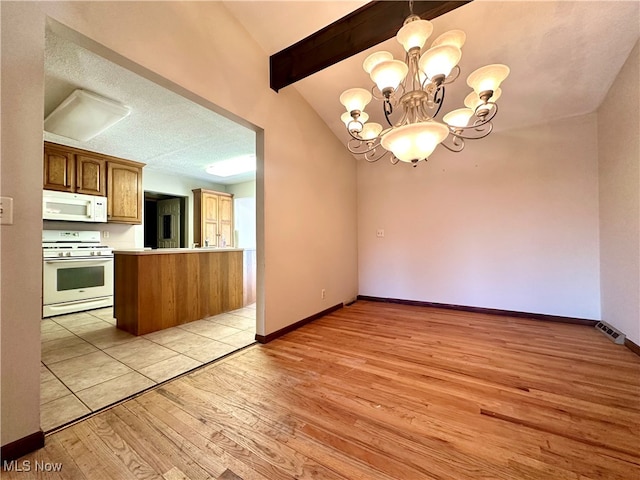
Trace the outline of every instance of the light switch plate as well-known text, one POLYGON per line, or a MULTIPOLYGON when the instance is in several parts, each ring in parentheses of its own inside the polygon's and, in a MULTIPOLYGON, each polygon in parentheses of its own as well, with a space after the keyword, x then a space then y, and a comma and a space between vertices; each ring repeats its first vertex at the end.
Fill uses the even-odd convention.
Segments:
POLYGON ((13 225, 13 198, 9 197, 0 197, 0 224, 5 225, 13 225))

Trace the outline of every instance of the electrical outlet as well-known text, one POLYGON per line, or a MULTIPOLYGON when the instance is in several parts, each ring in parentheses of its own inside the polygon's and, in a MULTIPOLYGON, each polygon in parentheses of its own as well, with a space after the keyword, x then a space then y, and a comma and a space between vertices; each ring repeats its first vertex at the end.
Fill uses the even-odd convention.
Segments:
POLYGON ((13 198, 9 197, 0 197, 0 224, 7 225, 13 225, 13 198))
POLYGON ((376 236, 379 238, 383 238, 384 236, 384 229, 378 229, 376 232, 376 236))
POLYGON ((109 238, 110 232, 108 231, 103 231, 103 238, 109 238))
POLYGON ((321 297, 322 299, 326 299, 326 291, 327 290, 323 289, 321 291, 321 297))

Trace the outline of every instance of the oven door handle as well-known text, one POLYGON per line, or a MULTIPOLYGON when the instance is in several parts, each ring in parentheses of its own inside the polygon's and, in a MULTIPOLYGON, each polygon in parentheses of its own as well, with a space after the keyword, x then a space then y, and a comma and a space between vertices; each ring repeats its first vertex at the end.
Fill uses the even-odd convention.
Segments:
POLYGON ((97 256, 99 257, 94 257, 72 258, 59 259, 49 260, 45 260, 45 263, 56 263, 77 262, 85 262, 89 261, 104 262, 112 261, 114 257, 109 257, 105 256, 103 257, 97 256))

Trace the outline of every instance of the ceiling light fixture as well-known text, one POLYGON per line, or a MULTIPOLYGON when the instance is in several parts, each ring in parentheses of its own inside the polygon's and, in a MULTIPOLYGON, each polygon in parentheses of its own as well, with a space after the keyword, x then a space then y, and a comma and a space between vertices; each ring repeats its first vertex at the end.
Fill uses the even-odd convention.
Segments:
POLYGON ((480 68, 469 75, 466 83, 474 90, 464 100, 466 108, 457 109, 445 114, 441 122, 435 120, 444 102, 446 85, 454 82, 460 74, 461 49, 466 39, 465 33, 460 30, 448 31, 436 38, 429 49, 421 55, 422 49, 433 30, 432 23, 413 14, 413 1, 409 1, 410 14, 395 37, 406 51, 405 61, 395 60, 390 52, 382 51, 369 55, 363 63, 363 67, 375 84, 370 91, 362 88, 353 88, 341 93, 340 101, 348 111, 341 117, 351 137, 347 145, 349 152, 363 156, 369 162, 374 162, 390 153, 391 163, 396 164, 400 161, 411 163, 415 167, 420 160, 426 160, 440 143, 452 152, 459 152, 465 147, 465 140, 480 139, 490 134, 493 128, 492 120, 497 112, 497 100, 502 93, 499 87, 510 71, 506 65, 494 64, 480 68), (369 117, 363 110, 373 97, 382 102, 383 112, 389 127, 385 129, 378 123, 366 123, 369 117), (390 117, 397 106, 402 107, 402 116, 393 124, 390 117))
POLYGON ((130 108, 114 101, 82 89, 76 89, 52 112, 46 118, 44 122, 44 131, 82 142, 90 140, 123 119, 130 114, 130 108))
POLYGON ((253 154, 243 156, 219 161, 207 167, 206 172, 212 175, 222 177, 226 177, 256 171, 256 156, 253 154))

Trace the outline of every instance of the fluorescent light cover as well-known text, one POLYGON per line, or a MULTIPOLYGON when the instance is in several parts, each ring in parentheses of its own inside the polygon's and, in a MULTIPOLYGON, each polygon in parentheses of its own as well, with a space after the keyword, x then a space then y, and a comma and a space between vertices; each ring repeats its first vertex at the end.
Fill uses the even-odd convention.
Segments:
POLYGON ((247 155, 224 160, 214 163, 206 168, 206 172, 212 175, 223 177, 226 177, 243 173, 251 172, 256 170, 256 157, 252 153, 251 155, 247 155))
POLYGON ((46 118, 44 124, 44 131, 83 142, 90 140, 130 114, 130 108, 126 106, 85 90, 77 89, 52 112, 46 118))

